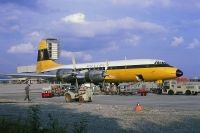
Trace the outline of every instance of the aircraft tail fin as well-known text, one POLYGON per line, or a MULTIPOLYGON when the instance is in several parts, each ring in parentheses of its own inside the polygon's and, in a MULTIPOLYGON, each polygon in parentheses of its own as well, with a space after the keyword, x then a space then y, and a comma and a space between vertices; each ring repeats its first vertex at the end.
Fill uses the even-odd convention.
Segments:
MULTIPOLYGON (((47 71, 49 69, 54 68, 60 66, 60 64, 56 63, 55 58, 56 57, 52 58, 53 52, 55 53, 55 50, 52 50, 53 47, 56 42, 58 46, 58 41, 55 39, 44 39, 40 41, 38 48, 38 54, 36 68, 37 73, 39 73, 47 71)), ((57 50, 57 56, 58 54, 58 48, 57 50)))

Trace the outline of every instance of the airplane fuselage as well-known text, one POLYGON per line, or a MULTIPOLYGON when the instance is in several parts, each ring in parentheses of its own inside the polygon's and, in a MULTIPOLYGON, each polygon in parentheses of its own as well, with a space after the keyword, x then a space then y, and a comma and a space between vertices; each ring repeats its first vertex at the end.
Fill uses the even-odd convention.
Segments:
MULTIPOLYGON (((176 77, 182 75, 181 71, 174 67, 169 65, 164 61, 163 60, 151 59, 136 59, 134 60, 126 60, 99 62, 90 63, 76 64, 76 70, 80 71, 89 70, 103 70, 105 71, 107 76, 105 78, 106 81, 111 82, 122 82, 143 81, 152 81, 169 79, 176 78, 176 77)), ((50 71, 58 69, 73 69, 73 65, 71 64, 69 65, 60 65, 59 67, 55 67, 50 69, 45 70, 50 71)))

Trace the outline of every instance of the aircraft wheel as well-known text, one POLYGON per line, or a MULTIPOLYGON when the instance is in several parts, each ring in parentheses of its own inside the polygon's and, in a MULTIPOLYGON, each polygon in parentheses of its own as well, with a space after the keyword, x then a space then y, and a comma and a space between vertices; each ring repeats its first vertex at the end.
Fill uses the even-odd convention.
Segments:
POLYGON ((89 96, 89 101, 87 102, 92 102, 92 98, 90 97, 89 96))
POLYGON ((81 96, 79 96, 79 102, 82 103, 84 102, 84 98, 81 96))
POLYGON ((187 95, 191 95, 191 91, 190 90, 186 90, 185 94, 187 95))
POLYGON ((198 95, 198 92, 195 92, 194 95, 198 95))
POLYGON ((67 102, 71 102, 72 100, 70 95, 68 94, 66 94, 65 97, 65 101, 67 102))
POLYGON ((173 90, 169 90, 168 93, 168 95, 174 95, 174 91, 173 90))

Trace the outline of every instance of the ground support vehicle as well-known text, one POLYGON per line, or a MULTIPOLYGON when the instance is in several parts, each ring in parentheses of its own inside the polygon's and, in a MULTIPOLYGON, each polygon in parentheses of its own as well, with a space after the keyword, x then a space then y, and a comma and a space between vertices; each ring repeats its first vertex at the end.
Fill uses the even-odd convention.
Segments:
POLYGON ((136 87, 129 83, 122 83, 118 85, 118 94, 121 95, 132 95, 137 94, 138 89, 136 87))
POLYGON ((83 102, 91 102, 93 97, 93 91, 92 93, 93 85, 89 83, 85 83, 83 84, 77 89, 69 89, 69 90, 65 92, 64 97, 65 95, 65 101, 68 102, 76 101, 83 102))
POLYGON ((165 81, 164 81, 162 89, 162 94, 166 94, 171 95, 178 94, 193 95, 197 95, 198 93, 198 87, 199 87, 198 85, 194 85, 187 83, 179 83, 175 80, 167 80, 165 81))
POLYGON ((65 91, 69 89, 71 86, 70 84, 52 84, 47 87, 42 88, 42 94, 41 92, 42 98, 50 97, 59 96, 64 96, 65 91))
POLYGON ((194 85, 198 86, 198 93, 200 93, 200 80, 199 80, 195 79, 197 80, 191 81, 189 83, 190 85, 194 85))
POLYGON ((116 95, 118 90, 117 91, 117 87, 113 82, 112 84, 108 83, 104 85, 101 91, 106 95, 116 95))
POLYGON ((71 86, 71 84, 52 84, 51 86, 51 90, 54 96, 64 96, 65 91, 67 91, 71 86))
POLYGON ((102 90, 100 86, 98 85, 93 85, 95 86, 91 88, 93 88, 92 92, 93 90, 93 95, 98 95, 102 94, 102 90))
POLYGON ((42 98, 50 98, 54 96, 51 90, 51 86, 47 87, 42 88, 42 93, 41 94, 42 98))
POLYGON ((146 96, 148 92, 146 88, 142 87, 144 88, 140 88, 138 91, 138 95, 139 94, 142 96, 146 96))

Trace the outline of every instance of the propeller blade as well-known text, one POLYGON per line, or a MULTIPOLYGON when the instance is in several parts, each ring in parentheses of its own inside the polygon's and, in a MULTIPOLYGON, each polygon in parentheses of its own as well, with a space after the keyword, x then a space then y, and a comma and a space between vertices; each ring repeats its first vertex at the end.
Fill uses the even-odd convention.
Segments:
POLYGON ((107 71, 108 67, 108 60, 106 60, 105 71, 107 71))
POLYGON ((76 79, 76 88, 77 90, 79 86, 77 78, 76 79))
POLYGON ((74 71, 76 71, 76 63, 75 56, 72 56, 72 62, 74 71))
POLYGON ((108 60, 106 60, 105 70, 102 76, 105 78, 105 77, 110 75, 107 74, 108 65, 109 67, 108 60))
POLYGON ((76 75, 74 75, 75 77, 75 82, 76 88, 77 90, 79 86, 77 76, 78 72, 76 72, 76 63, 75 56, 72 56, 72 61, 74 73, 72 73, 76 75))

